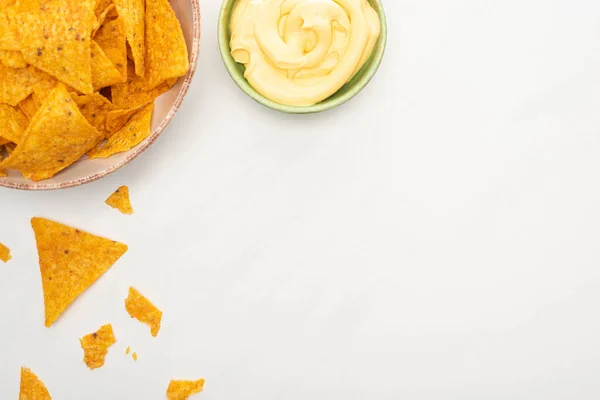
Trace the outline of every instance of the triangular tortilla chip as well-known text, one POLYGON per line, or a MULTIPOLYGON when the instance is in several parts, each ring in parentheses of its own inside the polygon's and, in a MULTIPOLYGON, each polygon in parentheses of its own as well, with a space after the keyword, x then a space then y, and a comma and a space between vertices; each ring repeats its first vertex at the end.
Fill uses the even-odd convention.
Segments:
POLYGON ((149 104, 132 117, 130 121, 120 130, 108 138, 106 142, 100 145, 88 153, 88 157, 92 159, 97 158, 106 158, 118 153, 127 151, 139 144, 151 134, 151 120, 153 104, 149 104))
POLYGON ((204 379, 200 379, 195 381, 183 380, 171 380, 167 390, 167 396, 168 400, 184 400, 188 399, 188 397, 193 395, 202 391, 204 386, 205 381, 204 379))
POLYGON ((187 47, 180 24, 168 0, 146 0, 146 56, 145 61, 147 89, 151 89, 167 80, 185 75, 189 68, 187 47))
POLYGON ((139 76, 144 76, 145 70, 144 64, 145 44, 144 40, 145 28, 144 18, 145 12, 145 0, 115 0, 114 2, 118 14, 124 21, 127 40, 131 49, 135 66, 135 73, 139 76))
POLYGON ((105 130, 105 122, 109 112, 115 109, 114 105, 107 99, 99 93, 97 92, 90 95, 73 95, 73 98, 77 104, 81 112, 91 125, 95 127, 100 132, 104 134, 105 130))
POLYGON ((108 351, 108 348, 116 342, 111 324, 108 324, 103 326, 97 331, 80 338, 80 342, 81 346, 84 351, 84 361, 91 370, 102 367, 104 365, 105 357, 108 351))
POLYGON ((6 103, 15 106, 31 94, 34 89, 34 85, 40 81, 42 77, 35 68, 31 67, 17 69, 4 66, 5 65, 0 64, 0 103, 6 103))
POLYGON ((116 84, 111 87, 112 102, 118 107, 124 109, 136 108, 147 104, 154 101, 159 96, 169 90, 171 86, 166 83, 162 83, 151 90, 146 89, 147 84, 145 78, 136 76, 133 71, 132 67, 128 65, 128 82, 116 84))
POLYGON ((46 72, 61 81, 85 94, 93 92, 92 82, 90 46, 92 25, 96 19, 94 14, 95 0, 56 0, 42 2, 38 0, 20 0, 18 4, 21 12, 16 15, 19 23, 19 33, 21 40, 21 49, 23 56, 28 63, 46 72))
POLYGON ((124 21, 122 17, 117 18, 117 19, 107 22, 101 27, 99 28, 94 37, 94 41, 101 47, 104 52, 124 78, 123 82, 127 81, 127 51, 124 21))
POLYGON ((125 82, 126 80, 121 73, 107 56, 99 45, 94 41, 92 41, 91 52, 93 62, 92 63, 92 79, 94 90, 97 91, 102 88, 112 85, 116 83, 125 82))
POLYGON ((63 85, 59 86, 53 90, 28 126, 14 153, 0 164, 0 168, 13 169, 19 169, 25 176, 37 181, 49 178, 79 159, 87 151, 96 145, 101 138, 101 133, 88 123, 63 85))
POLYGON ((19 108, 23 114, 27 117, 28 120, 31 120, 39 108, 33 98, 32 94, 18 104, 19 108))
POLYGON ((14 68, 23 68, 27 67, 27 63, 19 51, 5 50, 0 50, 0 63, 7 67, 14 68))
POLYGON ((111 137, 115 133, 121 129, 140 108, 140 107, 129 109, 119 109, 111 111, 107 114, 106 121, 106 127, 107 138, 111 137))
POLYGON ((112 194, 106 199, 105 203, 110 206, 119 210, 123 214, 133 214, 133 209, 131 205, 129 194, 129 190, 127 186, 121 186, 112 194))
POLYGON ((21 367, 21 376, 20 387, 19 400, 52 400, 52 399, 47 389, 42 381, 28 368, 21 367))
POLYGON ((130 287, 128 296, 125 302, 126 309, 130 316, 137 319, 141 322, 150 326, 152 336, 156 337, 161 327, 162 312, 157 308, 146 298, 142 295, 134 288, 130 287))
POLYGON ((10 142, 19 143, 25 131, 28 124, 28 119, 21 111, 7 104, 0 104, 0 138, 6 139, 10 142))
POLYGON ((92 34, 92 38, 93 38, 98 29, 103 25, 106 19, 108 14, 115 8, 114 4, 110 4, 106 7, 104 11, 98 15, 96 15, 96 20, 93 24, 92 34))
POLYGON ((37 246, 44 294, 45 314, 45 326, 50 327, 76 298, 104 274, 128 249, 126 245, 48 220, 40 218, 32 218, 31 222, 35 235, 37 246))
POLYGON ((11 50, 18 51, 21 47, 16 18, 16 7, 14 1, 2 1, 0 4, 0 48, 7 50, 11 50))

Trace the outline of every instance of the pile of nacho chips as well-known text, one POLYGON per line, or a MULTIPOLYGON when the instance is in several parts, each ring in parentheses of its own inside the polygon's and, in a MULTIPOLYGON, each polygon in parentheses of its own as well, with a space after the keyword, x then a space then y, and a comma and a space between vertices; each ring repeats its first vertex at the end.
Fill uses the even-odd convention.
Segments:
POLYGON ((131 149, 150 135, 153 100, 171 88, 178 78, 186 74, 189 68, 187 48, 181 28, 168 0, 0 0, 0 176, 8 169, 18 170, 27 178, 37 181, 50 178, 87 154, 91 158, 105 158, 131 149))

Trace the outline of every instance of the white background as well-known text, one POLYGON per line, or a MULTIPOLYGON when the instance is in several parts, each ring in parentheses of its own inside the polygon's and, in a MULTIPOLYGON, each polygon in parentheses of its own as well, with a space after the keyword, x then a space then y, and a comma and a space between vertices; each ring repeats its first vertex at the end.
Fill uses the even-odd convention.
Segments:
POLYGON ((351 103, 321 115, 288 116, 263 108, 246 97, 229 78, 218 55, 216 25, 220 1, 204 0, 201 54, 194 84, 174 122, 150 150, 132 164, 104 180, 78 188, 40 193, 0 190, 0 241, 12 248, 14 260, 0 267, 0 399, 17 399, 20 366, 28 366, 43 379, 55 400, 163 399, 170 378, 207 378, 205 391, 196 398, 205 400, 408 399, 598 399, 600 395, 600 188, 600 3, 596 0, 385 0, 390 36, 386 57, 374 81, 351 103), (43 301, 34 237, 28 221, 33 216, 47 217, 129 244, 130 250, 103 278, 89 289, 50 330, 43 327, 43 301), (110 350, 103 368, 90 372, 83 363, 78 338, 112 322, 118 341, 110 350), (122 304, 132 284, 165 312, 159 338, 152 338, 147 327, 128 317, 122 304), (135 216, 123 216, 102 201, 122 183, 130 186, 135 216), (137 363, 123 353, 128 345, 140 355, 137 363))

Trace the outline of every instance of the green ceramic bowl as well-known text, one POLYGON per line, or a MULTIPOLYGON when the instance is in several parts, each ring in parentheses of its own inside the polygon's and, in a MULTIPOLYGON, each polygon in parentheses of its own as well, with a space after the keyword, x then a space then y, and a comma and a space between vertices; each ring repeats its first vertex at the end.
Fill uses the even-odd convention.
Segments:
POLYGON ((229 22, 236 0, 223 0, 218 26, 218 36, 220 51, 223 61, 230 75, 235 82, 246 94, 259 103, 272 109, 286 113, 303 114, 321 112, 334 108, 350 100, 366 86, 376 73, 384 55, 387 38, 387 26, 382 0, 368 0, 379 15, 381 26, 381 34, 370 58, 359 72, 346 84, 330 97, 312 106, 290 106, 277 103, 263 96, 253 89, 244 77, 244 66, 236 62, 231 55, 229 42, 230 38, 229 22))

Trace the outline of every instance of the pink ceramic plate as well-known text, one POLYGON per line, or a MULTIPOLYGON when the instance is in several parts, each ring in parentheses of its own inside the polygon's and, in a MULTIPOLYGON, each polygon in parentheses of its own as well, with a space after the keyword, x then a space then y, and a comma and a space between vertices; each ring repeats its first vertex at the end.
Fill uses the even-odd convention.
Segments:
POLYGON ((140 144, 127 152, 121 153, 105 159, 96 159, 92 160, 85 158, 78 161, 51 179, 38 182, 33 182, 24 178, 17 171, 7 171, 9 175, 5 178, 0 178, 0 186, 25 190, 48 190, 73 187, 98 180, 116 171, 133 160, 142 153, 160 136, 172 119, 179 108, 188 90, 194 74, 199 53, 200 37, 200 11, 199 0, 171 0, 172 6, 180 22, 188 48, 190 60, 190 71, 183 77, 166 93, 156 99, 152 122, 152 134, 140 144))

